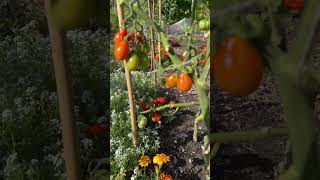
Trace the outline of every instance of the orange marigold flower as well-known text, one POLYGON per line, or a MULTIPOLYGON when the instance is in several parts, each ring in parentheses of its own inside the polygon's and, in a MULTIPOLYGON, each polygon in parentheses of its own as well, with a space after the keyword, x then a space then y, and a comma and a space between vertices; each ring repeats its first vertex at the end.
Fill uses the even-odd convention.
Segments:
POLYGON ((138 164, 142 167, 147 167, 150 163, 151 165, 151 161, 149 156, 141 156, 141 157, 138 162, 140 163, 138 164))
POLYGON ((157 165, 162 166, 162 164, 164 164, 168 162, 170 162, 170 157, 167 155, 163 153, 159 154, 155 154, 157 155, 153 157, 153 163, 155 164, 159 164, 157 165))
POLYGON ((172 180, 172 176, 168 174, 162 173, 160 173, 160 180, 172 180))
POLYGON ((155 112, 153 113, 152 114, 151 118, 153 122, 159 122, 161 117, 160 114, 159 114, 155 112))

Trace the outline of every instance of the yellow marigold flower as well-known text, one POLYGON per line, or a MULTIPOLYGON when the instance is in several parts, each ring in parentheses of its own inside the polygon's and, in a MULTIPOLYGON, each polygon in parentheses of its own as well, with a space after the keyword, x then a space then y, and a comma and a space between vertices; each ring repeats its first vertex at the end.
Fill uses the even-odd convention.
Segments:
POLYGON ((162 173, 160 173, 160 180, 172 180, 172 176, 168 174, 162 173))
POLYGON ((138 161, 140 166, 143 167, 147 167, 151 162, 151 161, 149 156, 141 156, 140 160, 138 161))
POLYGON ((155 157, 154 155, 153 162, 154 164, 158 164, 160 166, 165 163, 170 162, 170 157, 166 155, 163 153, 159 154, 158 153, 155 157))

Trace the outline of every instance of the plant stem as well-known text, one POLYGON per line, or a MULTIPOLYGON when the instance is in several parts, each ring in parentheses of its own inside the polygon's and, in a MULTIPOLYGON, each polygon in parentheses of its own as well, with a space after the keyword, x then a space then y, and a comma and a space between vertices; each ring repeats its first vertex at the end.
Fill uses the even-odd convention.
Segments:
POLYGON ((283 128, 262 128, 264 129, 255 130, 244 132, 229 132, 217 133, 213 133, 210 135, 210 139, 211 143, 219 142, 220 143, 240 142, 245 141, 254 141, 268 138, 280 136, 286 136, 287 134, 287 129, 283 128))
POLYGON ((153 111, 159 111, 169 108, 180 107, 184 107, 196 105, 200 104, 197 102, 187 102, 185 103, 169 104, 164 105, 156 108, 152 108, 146 111, 140 112, 140 114, 145 114, 149 113, 153 111))

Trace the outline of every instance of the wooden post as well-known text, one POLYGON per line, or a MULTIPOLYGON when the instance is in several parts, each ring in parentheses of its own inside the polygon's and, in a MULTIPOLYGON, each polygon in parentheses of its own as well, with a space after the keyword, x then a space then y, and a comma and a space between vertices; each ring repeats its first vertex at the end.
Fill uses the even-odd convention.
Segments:
MULTIPOLYGON (((55 74, 58 97, 59 109, 62 131, 63 147, 64 157, 66 169, 66 175, 68 180, 80 180, 80 168, 79 147, 79 143, 76 134, 74 118, 74 106, 72 101, 73 97, 72 92, 72 84, 69 73, 69 68, 67 63, 65 43, 65 32, 61 31, 55 27, 55 26, 48 15, 47 17, 51 44, 53 61, 55 74)), ((47 0, 45 2, 46 13, 50 7, 50 2, 47 0)))
MULTIPOLYGON (((161 34, 159 31, 158 38, 158 46, 159 60, 159 64, 161 67, 161 34)), ((158 9, 159 7, 158 11, 159 15, 158 13, 159 17, 159 23, 160 27, 162 27, 161 16, 161 6, 162 8, 161 4, 161 0, 158 0, 158 9)), ((156 72, 155 75, 155 84, 157 84, 157 76, 158 72, 156 72)))
MULTIPOLYGON (((124 66, 127 85, 129 102, 130 114, 131 123, 132 133, 132 141, 134 146, 136 147, 137 143, 137 128, 136 117, 134 109, 134 102, 132 90, 131 74, 129 70, 127 69, 126 65, 126 61, 123 61, 124 66)), ((117 10, 118 16, 119 28, 124 27, 123 20, 123 10, 121 6, 120 5, 119 0, 117 0, 117 10)))
MULTIPOLYGON (((155 57, 154 52, 154 38, 153 29, 154 28, 150 27, 150 33, 151 39, 150 37, 151 51, 151 70, 154 70, 154 55, 155 57)), ((153 13, 151 5, 151 0, 148 0, 148 14, 151 19, 153 19, 153 13)))

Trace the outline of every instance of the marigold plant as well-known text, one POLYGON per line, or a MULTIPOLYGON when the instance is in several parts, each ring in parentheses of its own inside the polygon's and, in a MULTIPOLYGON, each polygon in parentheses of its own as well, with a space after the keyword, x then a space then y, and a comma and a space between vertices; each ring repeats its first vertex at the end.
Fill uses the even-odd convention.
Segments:
POLYGON ((151 162, 151 161, 149 156, 141 156, 141 157, 138 162, 141 167, 147 167, 151 162))
POLYGON ((166 163, 170 162, 170 157, 167 155, 163 153, 159 154, 155 154, 157 155, 153 157, 153 163, 158 165, 161 166, 166 163))

